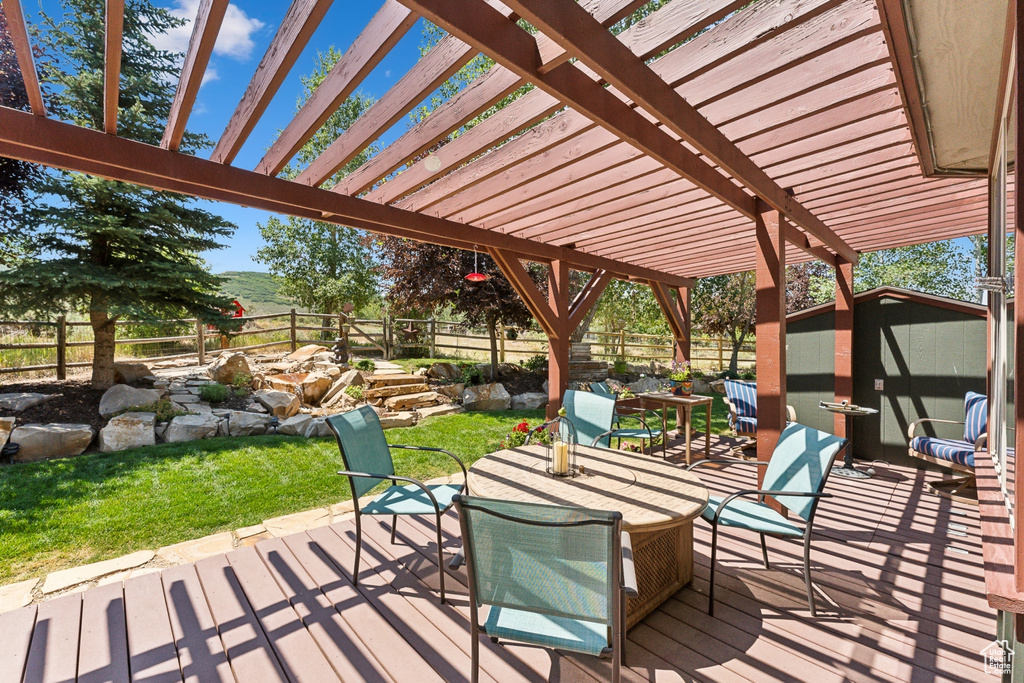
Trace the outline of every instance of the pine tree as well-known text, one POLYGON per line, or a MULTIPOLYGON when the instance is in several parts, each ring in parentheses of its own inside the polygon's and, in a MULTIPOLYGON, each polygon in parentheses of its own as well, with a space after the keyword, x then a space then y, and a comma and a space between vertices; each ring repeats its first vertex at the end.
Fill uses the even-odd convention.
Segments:
MULTIPOLYGON (((195 206, 188 197, 70 172, 49 172, 32 184, 33 195, 46 198, 45 205, 28 209, 21 226, 32 256, 8 271, 0 272, 0 308, 11 314, 51 315, 75 310, 87 313, 94 335, 93 388, 106 389, 114 383, 115 330, 118 319, 148 320, 189 315, 210 322, 226 323, 223 311, 231 302, 215 294, 222 280, 210 274, 198 254, 221 246, 217 240, 231 234, 235 226, 195 206)), ((104 0, 61 0, 65 14, 59 21, 44 14, 38 38, 48 59, 41 62, 41 79, 47 84, 48 106, 54 116, 93 129, 103 129, 104 0)), ((127 0, 125 14, 118 134, 151 145, 159 144, 173 98, 179 55, 155 49, 148 36, 178 26, 180 21, 146 0, 127 0)), ((191 153, 210 145, 206 136, 187 133, 180 150, 191 153)))

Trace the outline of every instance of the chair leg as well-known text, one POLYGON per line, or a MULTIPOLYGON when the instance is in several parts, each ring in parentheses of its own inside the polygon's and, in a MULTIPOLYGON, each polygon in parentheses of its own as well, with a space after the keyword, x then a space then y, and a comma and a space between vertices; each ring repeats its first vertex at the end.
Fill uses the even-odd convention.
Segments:
POLYGON ((356 542, 354 564, 353 573, 352 577, 354 586, 358 586, 359 567, 361 547, 361 515, 357 513, 355 516, 356 536, 356 542))
POLYGON ((765 570, 770 568, 769 564, 768 553, 766 543, 766 537, 764 533, 760 533, 760 539, 763 557, 764 566, 765 570))
POLYGON ((620 637, 620 642, 615 645, 621 649, 621 655, 620 662, 622 666, 628 666, 627 661, 626 649, 627 639, 627 609, 628 603, 625 591, 620 591, 621 608, 620 612, 621 616, 620 637))
POLYGON ((479 640, 480 634, 475 622, 472 626, 471 659, 471 683, 478 683, 479 679, 479 640))
POLYGON ((396 541, 397 517, 397 515, 393 515, 393 519, 392 523, 391 532, 390 542, 393 546, 396 541))
POLYGON ((810 536, 809 529, 805 538, 803 563, 804 565, 805 581, 809 608, 812 617, 816 617, 816 610, 814 601, 812 580, 810 570, 810 536))
POLYGON ((714 611, 714 598, 715 576, 716 563, 717 543, 717 525, 712 524, 712 542, 711 547, 710 570, 708 597, 708 615, 713 617, 714 611))
POLYGON ((438 551, 438 563, 440 586, 440 595, 441 603, 445 604, 445 573, 443 560, 442 537, 441 515, 440 511, 436 511, 436 526, 438 551))

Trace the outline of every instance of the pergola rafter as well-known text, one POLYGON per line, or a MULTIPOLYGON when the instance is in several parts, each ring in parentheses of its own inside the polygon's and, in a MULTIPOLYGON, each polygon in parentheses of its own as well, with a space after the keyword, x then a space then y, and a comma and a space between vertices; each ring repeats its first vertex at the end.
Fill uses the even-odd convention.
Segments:
POLYGON ((119 104, 119 92, 124 16, 124 0, 105 0, 104 80, 103 94, 104 130, 107 134, 116 135, 119 104))
POLYGON ((26 22, 19 0, 4 2, 0 10, 4 12, 11 41, 15 50, 17 63, 22 76, 31 110, 36 116, 46 116, 47 112, 43 99, 26 22))

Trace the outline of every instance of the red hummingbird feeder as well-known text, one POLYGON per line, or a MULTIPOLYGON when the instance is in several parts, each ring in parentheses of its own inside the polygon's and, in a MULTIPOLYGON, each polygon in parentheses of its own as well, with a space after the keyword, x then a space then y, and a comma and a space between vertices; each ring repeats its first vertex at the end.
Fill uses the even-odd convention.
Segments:
POLYGON ((474 249, 474 271, 466 275, 465 279, 470 282, 477 283, 485 281, 490 277, 486 274, 479 272, 478 265, 478 256, 475 246, 474 249))

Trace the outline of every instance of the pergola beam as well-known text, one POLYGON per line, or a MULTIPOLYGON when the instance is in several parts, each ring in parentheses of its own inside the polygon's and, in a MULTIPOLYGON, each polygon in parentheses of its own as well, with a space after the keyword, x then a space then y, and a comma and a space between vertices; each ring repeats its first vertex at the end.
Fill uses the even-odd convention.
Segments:
POLYGON ((330 6, 332 0, 294 0, 288 9, 273 39, 238 105, 211 155, 211 159, 222 164, 231 164, 309 40, 330 6))
POLYGON ((192 110, 227 10, 229 0, 202 0, 199 7, 188 49, 185 58, 181 77, 178 83, 165 130, 160 146, 166 149, 177 150, 181 142, 192 110))
POLYGON ((502 248, 541 262, 561 260, 583 271, 605 270, 625 278, 656 279, 675 286, 690 286, 689 278, 600 257, 573 249, 544 244, 340 194, 178 153, 66 123, 38 117, 28 113, 0 107, 0 155, 161 189, 293 215, 434 243, 459 242, 463 245, 502 248))
MULTIPOLYGON (((535 38, 480 0, 468 0, 455 4, 437 0, 401 0, 435 23, 470 43, 502 64, 643 151, 697 184, 742 214, 754 218, 754 199, 671 136, 585 74, 572 63, 564 63, 544 74, 538 70, 542 62, 535 38)), ((602 32, 611 35, 587 13, 580 9, 590 23, 598 26, 602 32)))
POLYGON ((7 22, 8 31, 13 45, 32 113, 38 116, 46 116, 47 112, 44 103, 33 56, 32 48, 23 11, 19 0, 5 0, 0 8, 4 12, 7 22))
POLYGON ((589 312, 597 302, 609 283, 613 278, 611 273, 603 270, 595 272, 583 288, 573 300, 569 307, 568 327, 571 334, 577 329, 589 312))
POLYGON ((759 198, 782 213, 808 233, 854 264, 857 260, 856 252, 815 216, 792 197, 648 66, 614 36, 571 0, 508 0, 508 4, 545 34, 550 36, 597 73, 752 191, 759 198))
POLYGON ((657 281, 649 281, 649 285, 668 323, 675 342, 675 360, 685 361, 690 359, 690 330, 689 305, 689 290, 675 289, 676 299, 671 298, 671 288, 657 281))
POLYGON ((124 16, 124 0, 106 0, 105 5, 104 75, 103 101, 104 123, 104 131, 108 134, 116 136, 119 104, 120 80, 124 16))
POLYGON ((520 262, 520 255, 513 252, 491 247, 488 251, 512 286, 522 299, 549 339, 558 336, 560 332, 557 312, 553 309, 520 262))

